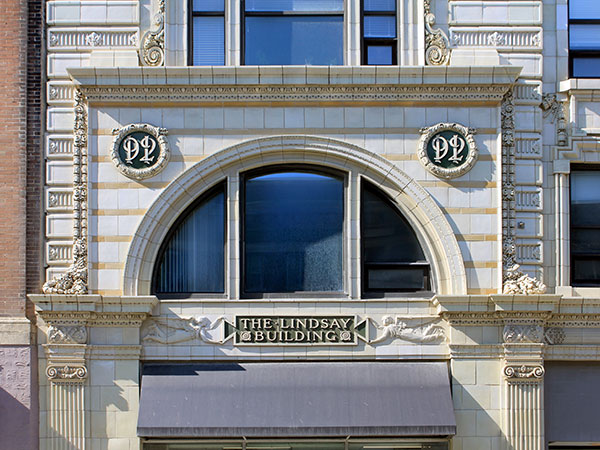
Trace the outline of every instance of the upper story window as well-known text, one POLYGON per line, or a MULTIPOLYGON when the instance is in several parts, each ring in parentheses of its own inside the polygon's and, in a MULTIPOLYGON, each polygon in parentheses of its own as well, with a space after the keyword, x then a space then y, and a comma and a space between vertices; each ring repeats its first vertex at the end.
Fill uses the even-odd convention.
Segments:
POLYGON ((430 291, 430 268, 415 233, 392 201, 386 194, 365 179, 360 179, 357 189, 348 188, 348 174, 326 168, 292 165, 253 170, 239 175, 239 200, 235 215, 239 215, 239 223, 226 218, 225 205, 235 200, 227 196, 224 182, 209 190, 181 215, 169 232, 160 249, 154 272, 153 291, 159 295, 186 297, 195 294, 226 293, 225 280, 238 270, 232 268, 239 264, 240 279, 236 281, 242 297, 249 298, 307 293, 316 296, 347 296, 350 280, 359 278, 363 297, 380 297, 393 293, 430 291), (346 205, 358 205, 360 227, 350 220, 346 205), (226 239, 228 222, 239 224, 238 238, 226 239), (361 242, 360 256, 351 257, 350 247, 361 242), (232 250, 232 246, 239 248, 239 261, 232 250), (224 255, 233 255, 228 263, 224 255))
POLYGON ((243 16, 243 63, 249 65, 343 65, 343 0, 242 0, 243 16))
POLYGON ((571 269, 571 285, 576 286, 600 286, 600 170, 573 170, 571 174, 571 194, 570 227, 571 269))
POLYGON ((362 63, 365 65, 397 65, 397 32, 396 9, 396 0, 363 0, 362 5, 362 63))
POLYGON ((222 65, 226 64, 265 65, 336 65, 353 64, 376 65, 396 65, 399 61, 397 0, 242 0, 238 3, 225 0, 189 0, 189 65, 222 65))
POLYGON ((596 0, 569 0, 569 53, 570 71, 571 77, 580 78, 600 77, 600 1, 596 0))
POLYGON ((191 0, 190 7, 191 35, 189 41, 189 47, 192 65, 223 65, 225 62, 225 5, 224 0, 191 0))

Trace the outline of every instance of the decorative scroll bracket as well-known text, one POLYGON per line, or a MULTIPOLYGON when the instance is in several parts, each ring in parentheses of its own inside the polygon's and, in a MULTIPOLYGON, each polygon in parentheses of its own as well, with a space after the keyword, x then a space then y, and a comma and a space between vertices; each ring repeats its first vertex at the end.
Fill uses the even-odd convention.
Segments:
POLYGON ((431 0, 424 0, 425 41, 425 64, 437 66, 448 65, 450 58, 449 40, 446 34, 439 28, 433 28, 436 21, 435 16, 431 11, 431 0))
POLYGON ((164 40, 165 7, 165 0, 159 0, 159 8, 157 13, 154 18, 154 23, 159 27, 155 30, 146 32, 141 41, 140 58, 143 64, 147 66, 163 66, 165 57, 164 40))

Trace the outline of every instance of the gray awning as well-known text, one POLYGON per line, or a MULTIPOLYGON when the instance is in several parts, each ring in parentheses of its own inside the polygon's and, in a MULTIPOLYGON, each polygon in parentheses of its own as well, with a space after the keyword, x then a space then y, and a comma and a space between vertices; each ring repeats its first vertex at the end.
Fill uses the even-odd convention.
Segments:
POLYGON ((455 435, 456 427, 450 390, 448 368, 445 363, 367 362, 341 363, 267 363, 176 365, 148 365, 144 367, 138 422, 138 435, 142 437, 201 437, 205 438, 370 436, 374 437, 435 436, 455 435))

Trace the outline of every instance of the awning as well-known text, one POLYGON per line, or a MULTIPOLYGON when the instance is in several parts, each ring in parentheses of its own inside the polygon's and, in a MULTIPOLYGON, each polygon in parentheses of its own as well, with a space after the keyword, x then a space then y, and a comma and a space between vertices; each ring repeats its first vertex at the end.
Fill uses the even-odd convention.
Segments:
POLYGON ((369 362, 338 363, 324 363, 306 362, 298 363, 283 362, 279 363, 260 363, 180 365, 145 365, 143 372, 137 434, 142 437, 194 437, 198 438, 366 436, 370 437, 447 436, 457 433, 450 390, 448 368, 445 363, 369 362))

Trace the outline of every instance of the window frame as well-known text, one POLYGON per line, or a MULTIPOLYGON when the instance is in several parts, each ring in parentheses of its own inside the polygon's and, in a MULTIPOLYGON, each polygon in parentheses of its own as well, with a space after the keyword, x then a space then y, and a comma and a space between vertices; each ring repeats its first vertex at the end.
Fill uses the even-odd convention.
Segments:
POLYGON ((222 17, 224 26, 223 58, 223 66, 227 64, 227 50, 226 45, 228 29, 227 28, 227 14, 228 0, 224 0, 224 6, 223 11, 194 11, 193 6, 195 0, 188 0, 187 7, 187 18, 188 22, 187 31, 187 52, 188 66, 197 67, 210 67, 210 65, 195 65, 193 60, 194 40, 194 17, 222 17))
POLYGON ((573 0, 569 0, 567 4, 567 28, 568 50, 568 69, 570 78, 582 78, 591 79, 600 78, 600 72, 594 76, 587 76, 575 75, 573 71, 573 62, 575 58, 584 59, 591 59, 596 58, 600 59, 600 44, 597 49, 591 50, 575 50, 571 49, 571 25, 600 25, 600 19, 571 19, 570 5, 573 0))
POLYGON ((347 226, 349 218, 346 206, 349 194, 348 174, 328 167, 303 164, 277 164, 244 171, 239 173, 239 240, 237 244, 239 249, 240 273, 239 289, 241 299, 281 298, 306 297, 335 298, 348 297, 348 288, 346 280, 348 268, 346 243, 349 233, 347 226), (343 212, 342 237, 342 291, 309 291, 287 292, 247 292, 245 284, 245 269, 246 253, 245 246, 246 242, 245 231, 246 180, 266 175, 293 171, 317 174, 340 179, 343 189, 343 201, 344 205, 343 212))
POLYGON ((227 298, 227 266, 229 256, 227 252, 228 220, 228 214, 227 207, 228 199, 227 178, 221 180, 209 187, 200 195, 195 199, 180 213, 175 221, 170 226, 167 233, 160 245, 152 272, 151 287, 151 293, 161 299, 201 298, 214 298, 216 299, 227 298), (172 293, 158 292, 158 286, 161 261, 169 243, 180 226, 195 210, 199 206, 214 195, 221 191, 224 198, 223 204, 223 256, 224 260, 223 271, 223 292, 182 292, 172 293))
MULTIPOLYGON (((246 39, 245 35, 246 27, 246 17, 286 17, 291 16, 298 17, 341 16, 344 24, 346 16, 346 7, 340 11, 256 11, 246 12, 246 0, 240 0, 240 22, 239 26, 240 38, 240 65, 246 65, 246 39)), ((340 66, 345 64, 346 56, 346 50, 344 44, 344 37, 342 34, 342 62, 340 66)), ((343 5, 346 6, 348 0, 344 0, 343 5)), ((276 66, 280 64, 272 64, 276 66)))
POLYGON ((428 298, 435 293, 435 281, 431 255, 416 229, 396 203, 378 183, 362 173, 350 168, 336 168, 314 163, 281 162, 248 169, 242 167, 221 177, 208 187, 177 215, 177 219, 173 221, 158 248, 151 272, 152 276, 150 285, 151 293, 160 299, 171 300, 221 299, 233 301, 259 299, 309 299, 318 301, 339 300, 345 301, 385 299, 428 298), (342 269, 342 291, 323 291, 273 292, 246 293, 244 284, 244 244, 245 196, 244 187, 246 178, 286 171, 302 171, 340 178, 343 184, 342 269), (217 293, 185 292, 175 293, 162 293, 157 291, 158 275, 162 256, 173 235, 180 225, 198 205, 211 196, 219 188, 224 194, 224 291, 217 293), (366 264, 363 254, 362 227, 362 202, 361 195, 363 183, 369 183, 377 192, 406 222, 414 234, 426 260, 406 263, 401 262, 384 263, 380 266, 403 266, 424 269, 424 284, 427 289, 420 290, 398 289, 367 289, 366 264))
MULTIPOLYGON (((600 178, 600 166, 596 165, 586 165, 572 165, 570 173, 569 198, 569 240, 570 244, 569 253, 570 275, 570 285, 577 288, 590 288, 600 287, 600 278, 597 280, 593 280, 575 281, 574 261, 576 256, 573 251, 573 234, 574 230, 596 230, 600 231, 600 223, 596 226, 574 226, 573 221, 573 172, 596 172, 600 178)), ((577 255, 579 260, 589 261, 595 259, 600 260, 600 251, 596 254, 585 254, 577 255)))
POLYGON ((368 46, 392 46, 392 63, 385 66, 398 66, 398 36, 399 32, 398 21, 398 2, 395 1, 395 11, 365 11, 365 0, 360 0, 360 55, 361 65, 373 65, 368 63, 368 54, 367 50, 368 46), (390 16, 394 17, 395 22, 396 38, 369 38, 365 37, 365 17, 369 16, 390 16))

